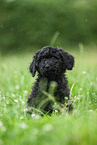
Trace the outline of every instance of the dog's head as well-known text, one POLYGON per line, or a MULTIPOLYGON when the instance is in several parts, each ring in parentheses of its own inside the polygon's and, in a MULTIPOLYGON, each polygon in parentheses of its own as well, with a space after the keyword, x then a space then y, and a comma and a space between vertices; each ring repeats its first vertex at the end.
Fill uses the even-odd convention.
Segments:
POLYGON ((72 70, 72 69, 74 65, 74 57, 61 49, 54 47, 47 46, 45 47, 44 47, 40 50, 34 55, 33 60, 31 64, 29 69, 32 74, 33 78, 34 77, 37 70, 39 74, 44 77, 52 76, 53 77, 66 71, 66 69, 71 70, 72 70))

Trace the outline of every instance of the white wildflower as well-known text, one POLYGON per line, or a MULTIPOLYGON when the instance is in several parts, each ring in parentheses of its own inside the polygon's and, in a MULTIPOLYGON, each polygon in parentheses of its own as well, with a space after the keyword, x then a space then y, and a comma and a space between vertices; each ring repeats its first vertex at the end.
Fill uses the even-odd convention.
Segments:
POLYGON ((28 93, 28 91, 26 90, 24 90, 24 93, 28 93))
POLYGON ((18 103, 18 100, 15 99, 14 102, 18 103))
POLYGON ((86 74, 86 71, 81 72, 84 74, 86 74))
POLYGON ((24 95, 27 96, 28 96, 28 91, 26 90, 24 90, 24 95))
POLYGON ((25 110, 24 108, 24 112, 28 111, 27 107, 25 110))
POLYGON ((53 128, 53 126, 51 124, 47 124, 43 126, 43 130, 48 132, 52 130, 53 128))
POLYGON ((75 99, 80 100, 80 98, 78 97, 75 99))
POLYGON ((35 119, 39 119, 40 117, 40 115, 36 114, 38 115, 32 114, 31 117, 35 119))
POLYGON ((17 95, 13 94, 12 93, 12 97, 15 97, 17 95))
POLYGON ((68 97, 65 97, 65 100, 68 100, 68 97))
POLYGON ((82 91, 82 88, 80 88, 79 91, 82 91))
POLYGON ((79 100, 80 98, 76 96, 74 98, 75 100, 79 100))
POLYGON ((5 96, 3 96, 2 99, 5 99, 5 96))
POLYGON ((56 113, 58 113, 58 110, 55 110, 56 113))
POLYGON ((22 100, 22 104, 25 104, 24 100, 23 102, 22 100))
POLYGON ((20 126, 22 129, 27 129, 28 127, 29 126, 25 123, 21 123, 20 126))
POLYGON ((31 114, 31 117, 35 117, 35 114, 31 114))
POLYGON ((89 101, 89 104, 91 104, 91 101, 89 101))
POLYGON ((93 110, 89 110, 89 112, 93 112, 93 110))
POLYGON ((19 85, 16 85, 16 89, 19 90, 20 89, 19 85))
POLYGON ((20 120, 24 119, 24 117, 20 117, 20 120))

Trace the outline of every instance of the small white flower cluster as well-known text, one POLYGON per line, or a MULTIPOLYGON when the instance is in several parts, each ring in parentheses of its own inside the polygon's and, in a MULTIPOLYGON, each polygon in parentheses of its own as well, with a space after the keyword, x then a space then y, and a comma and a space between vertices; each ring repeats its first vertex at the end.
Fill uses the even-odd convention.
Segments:
POLYGON ((19 102, 20 100, 23 105, 26 103, 22 100, 22 96, 20 94, 19 97, 19 102))
POLYGON ((15 96, 17 95, 13 94, 11 95, 15 103, 21 102, 24 106, 25 102, 23 100, 21 95, 15 96), (17 100, 17 98, 18 98, 18 99, 17 100))
POLYGON ((26 107, 23 111, 25 112, 29 110, 27 109, 26 107))
POLYGON ((80 100, 80 98, 76 96, 74 96, 74 102, 77 102, 75 101, 80 100))
POLYGON ((40 117, 40 115, 36 114, 37 115, 33 114, 30 116, 35 119, 39 119, 40 117))

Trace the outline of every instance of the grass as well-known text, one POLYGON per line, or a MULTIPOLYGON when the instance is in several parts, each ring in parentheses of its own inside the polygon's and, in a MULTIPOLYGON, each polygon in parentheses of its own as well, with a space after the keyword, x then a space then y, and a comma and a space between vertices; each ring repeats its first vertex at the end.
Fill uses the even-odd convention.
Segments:
POLYGON ((68 79, 71 90, 71 96, 73 100, 74 110, 72 114, 69 114, 65 112, 63 114, 59 114, 55 113, 51 116, 47 116, 41 117, 38 113, 36 114, 33 113, 31 116, 26 113, 27 109, 26 103, 27 97, 31 90, 31 86, 34 84, 35 78, 32 79, 28 69, 29 64, 31 60, 33 53, 28 53, 14 54, 3 56, 1 54, 0 61, 0 145, 25 145, 50 145, 48 144, 57 145, 63 144, 68 145, 96 145, 97 143, 97 84, 97 55, 96 57, 97 52, 96 49, 92 52, 89 48, 84 49, 80 48, 80 50, 74 51, 70 50, 69 52, 75 56, 75 67, 72 71, 68 71, 67 74, 68 79))

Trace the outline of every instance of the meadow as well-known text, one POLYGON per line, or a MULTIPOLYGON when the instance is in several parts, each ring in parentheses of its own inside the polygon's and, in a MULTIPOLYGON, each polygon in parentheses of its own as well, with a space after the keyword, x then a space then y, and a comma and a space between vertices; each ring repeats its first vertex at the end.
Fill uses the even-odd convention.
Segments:
POLYGON ((31 75, 28 68, 33 56, 34 51, 4 55, 0 54, 0 145, 51 145, 96 145, 97 143, 97 52, 96 47, 85 47, 80 44, 78 49, 65 49, 70 53, 75 56, 75 68, 71 71, 67 71, 67 76, 70 88, 70 94, 72 98, 73 102, 74 109, 72 113, 70 114, 64 111, 58 115, 57 110, 50 116, 45 115, 44 118, 37 113, 32 113, 32 115, 27 114, 28 109, 26 103, 28 94, 30 93, 33 84, 37 76, 33 79, 31 75))

